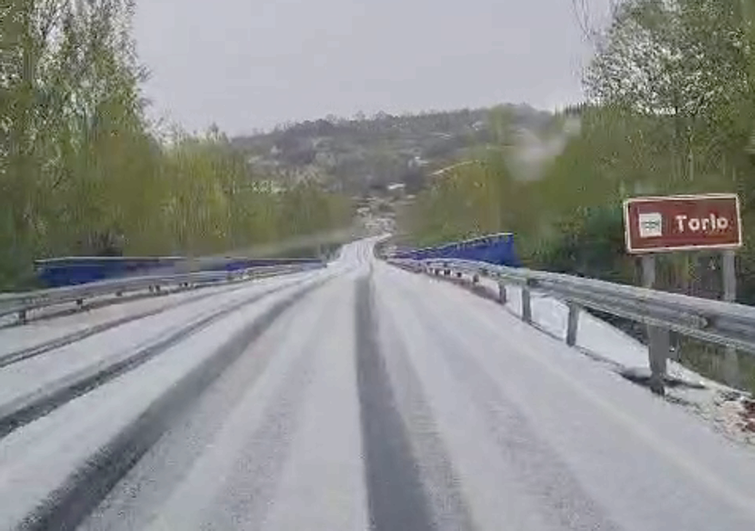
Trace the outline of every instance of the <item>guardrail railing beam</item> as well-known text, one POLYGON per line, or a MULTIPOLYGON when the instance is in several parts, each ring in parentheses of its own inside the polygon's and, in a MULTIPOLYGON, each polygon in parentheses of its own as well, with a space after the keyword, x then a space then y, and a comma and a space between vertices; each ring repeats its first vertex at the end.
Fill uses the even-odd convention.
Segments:
POLYGON ((168 293, 168 286, 175 286, 180 289, 196 287, 200 285, 246 278, 251 279, 318 268, 325 264, 308 264, 265 265, 230 274, 224 271, 204 271, 157 276, 123 278, 23 293, 0 294, 0 316, 17 315, 19 324, 26 324, 32 310, 63 304, 76 304, 77 308, 83 309, 85 300, 95 297, 106 296, 122 297, 125 292, 146 291, 153 294, 168 293))

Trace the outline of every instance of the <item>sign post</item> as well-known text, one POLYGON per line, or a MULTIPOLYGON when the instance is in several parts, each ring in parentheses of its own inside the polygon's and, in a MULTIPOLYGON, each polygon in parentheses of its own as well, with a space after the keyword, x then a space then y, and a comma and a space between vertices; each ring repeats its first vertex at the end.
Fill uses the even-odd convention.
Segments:
MULTIPOLYGON (((647 325, 648 343, 648 349, 650 373, 649 386, 652 392, 661 396, 665 395, 664 379, 667 372, 667 364, 670 348, 670 331, 654 325, 647 325)), ((654 287, 656 279, 656 267, 655 269, 656 257, 652 254, 647 254, 642 257, 642 267, 643 287, 650 289, 654 287)))
MULTIPOLYGON (((650 288, 655 284, 655 256, 651 253, 718 249, 723 251, 724 300, 733 301, 736 296, 736 279, 734 266, 735 250, 742 246, 742 230, 739 201, 735 194, 706 194, 660 197, 642 197, 625 200, 624 208, 625 237, 628 253, 642 255, 643 261, 643 286, 650 288)), ((666 371, 666 361, 670 350, 669 331, 648 325, 650 378, 651 389, 658 394, 664 394, 663 381, 666 371)), ((736 351, 730 347, 727 351, 725 373, 729 384, 738 378, 736 351)))
MULTIPOLYGON (((723 253, 723 287, 724 291, 723 296, 724 301, 732 302, 736 301, 737 282, 736 282, 735 251, 726 249, 723 253)), ((727 383, 733 387, 737 387, 741 384, 737 350, 731 346, 727 346, 724 363, 724 377, 727 383)))

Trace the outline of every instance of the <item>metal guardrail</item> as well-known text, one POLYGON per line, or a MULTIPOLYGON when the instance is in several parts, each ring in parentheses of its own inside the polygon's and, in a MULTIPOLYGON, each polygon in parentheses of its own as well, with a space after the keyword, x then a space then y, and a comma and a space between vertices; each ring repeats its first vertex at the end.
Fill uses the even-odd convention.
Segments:
POLYGON ((8 293, 0 294, 0 317, 17 314, 21 323, 26 323, 30 311, 47 307, 71 303, 77 303, 79 307, 83 307, 84 301, 88 299, 110 295, 120 296, 124 293, 147 290, 154 293, 160 293, 162 288, 171 285, 186 288, 215 283, 232 281, 244 278, 259 278, 320 268, 324 265, 309 264, 265 266, 230 272, 224 271, 202 271, 198 272, 121 278, 66 287, 48 289, 19 293, 8 293))
POLYGON ((700 298, 562 274, 492 265, 486 263, 462 260, 390 260, 393 264, 418 272, 461 276, 465 274, 475 279, 483 277, 497 280, 501 302, 506 303, 506 283, 522 286, 522 320, 532 323, 531 291, 536 290, 563 301, 568 305, 569 315, 566 338, 567 343, 572 346, 576 344, 579 314, 582 308, 592 309, 649 325, 650 346, 651 389, 663 394, 663 382, 669 350, 668 332, 673 331, 694 338, 755 353, 755 307, 734 303, 700 298))
POLYGON ((137 277, 178 274, 205 271, 234 271, 271 266, 300 265, 307 263, 318 264, 322 261, 314 258, 257 258, 226 256, 220 257, 120 257, 76 256, 39 260, 34 260, 34 267, 37 278, 47 288, 66 287, 127 277, 137 277))
POLYGON ((496 233, 461 241, 454 242, 432 247, 413 249, 397 249, 393 256, 398 259, 419 260, 462 260, 483 262, 502 266, 519 267, 521 263, 516 252, 514 236, 512 233, 496 233))

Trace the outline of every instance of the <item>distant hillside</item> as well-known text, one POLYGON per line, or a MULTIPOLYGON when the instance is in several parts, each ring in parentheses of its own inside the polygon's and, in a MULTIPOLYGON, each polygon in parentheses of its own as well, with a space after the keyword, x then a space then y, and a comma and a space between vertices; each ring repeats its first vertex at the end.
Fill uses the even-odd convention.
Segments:
POLYGON ((462 158, 469 149, 491 144, 502 135, 496 130, 502 127, 537 131, 547 127, 552 115, 525 105, 504 105, 492 108, 427 113, 397 116, 381 113, 371 117, 358 116, 352 120, 330 117, 314 121, 307 121, 280 128, 268 133, 233 138, 234 145, 244 151, 250 164, 283 179, 315 179, 327 187, 355 195, 384 190, 390 183, 403 182, 410 194, 422 188, 429 172, 462 158))

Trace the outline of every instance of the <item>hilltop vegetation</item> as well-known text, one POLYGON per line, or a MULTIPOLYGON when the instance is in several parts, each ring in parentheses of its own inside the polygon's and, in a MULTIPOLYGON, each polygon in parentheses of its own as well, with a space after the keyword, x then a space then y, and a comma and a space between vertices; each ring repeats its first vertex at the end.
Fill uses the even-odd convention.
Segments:
POLYGON ((332 188, 352 195, 383 191, 390 183, 405 183, 410 193, 415 193, 424 187, 428 175, 432 170, 466 157, 474 150, 494 142, 497 128, 502 123, 535 130, 545 127, 551 117, 549 113, 536 110, 526 105, 502 105, 497 107, 470 110, 438 111, 398 116, 381 113, 371 117, 360 115, 350 119, 331 116, 318 120, 285 125, 267 133, 234 138, 232 143, 245 153, 252 166, 264 170, 273 170, 283 179, 313 178, 332 188))

